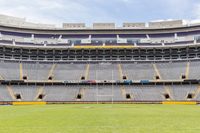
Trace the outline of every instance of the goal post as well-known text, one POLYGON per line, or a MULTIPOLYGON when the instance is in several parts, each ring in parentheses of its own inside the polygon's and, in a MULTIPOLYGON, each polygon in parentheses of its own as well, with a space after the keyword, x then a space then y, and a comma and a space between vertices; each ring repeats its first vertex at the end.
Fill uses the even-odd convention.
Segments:
MULTIPOLYGON (((96 84, 96 101, 98 105, 100 101, 101 102, 111 102, 113 105, 114 101, 114 86, 112 83, 111 93, 107 94, 100 94, 99 92, 99 88, 100 88, 98 84, 96 84), (106 101, 108 100, 103 101, 105 100, 100 100, 105 97, 110 97, 111 100, 109 101, 110 100, 106 101)), ((98 80, 98 74, 96 70, 95 73, 96 80, 98 80)), ((112 81, 113 79, 113 69, 112 71, 112 81)))

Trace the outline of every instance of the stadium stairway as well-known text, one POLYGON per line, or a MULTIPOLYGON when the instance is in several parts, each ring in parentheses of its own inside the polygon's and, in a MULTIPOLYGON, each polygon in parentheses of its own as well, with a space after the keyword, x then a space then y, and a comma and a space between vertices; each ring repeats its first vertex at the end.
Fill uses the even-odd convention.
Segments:
MULTIPOLYGON (((164 89, 165 87, 165 93, 169 95, 170 97, 170 98, 166 100, 173 100, 174 98, 173 97, 173 93, 171 88, 169 87, 171 86, 166 86, 165 84, 164 89)), ((153 65, 154 70, 156 75, 159 76, 159 79, 157 79, 158 81, 163 79, 158 68, 157 67, 155 63, 153 65)), ((155 78, 155 80, 156 80, 156 79, 155 78)))
POLYGON ((197 100, 198 96, 199 98, 200 90, 200 86, 199 84, 194 94, 194 99, 197 100))
POLYGON ((169 87, 171 86, 164 86, 166 93, 169 94, 170 98, 167 100, 174 100, 173 92, 171 88, 169 87))
MULTIPOLYGON (((78 94, 76 95, 76 98, 79 101, 83 99, 86 92, 85 92, 86 89, 84 87, 82 87, 79 89, 78 94), (78 96, 78 95, 80 95, 78 96), (79 96, 81 96, 79 97, 79 96)), ((88 64, 86 66, 84 74, 85 80, 88 80, 89 79, 90 64, 88 64)), ((82 80, 82 77, 83 75, 80 77, 80 80, 82 80)))
POLYGON ((80 72, 80 76, 79 80, 88 80, 89 78, 90 64, 87 64, 85 67, 84 71, 81 73, 80 72), (85 77, 84 78, 84 79, 81 78, 85 77))
POLYGON ((20 72, 19 70, 20 74, 20 80, 23 80, 23 66, 21 62, 19 65, 20 72))
POLYGON ((53 78, 55 67, 56 69, 56 64, 53 64, 51 67, 51 68, 48 74, 48 80, 54 80, 54 76, 53 78))
POLYGON ((83 100, 84 100, 84 96, 86 92, 84 87, 81 87, 79 90, 78 95, 77 93, 76 98, 78 101, 83 100))
POLYGON ((4 80, 4 78, 0 73, 0 80, 4 80))
MULTIPOLYGON (((190 64, 190 62, 188 62, 186 66, 185 77, 185 79, 188 79, 189 77, 190 64)), ((182 77, 181 78, 182 80, 182 77)))
MULTIPOLYGON (((9 94, 13 100, 16 100, 16 98, 13 90, 11 86, 10 85, 6 85, 6 88, 9 93, 9 94)), ((0 80, 4 80, 4 79, 0 74, 0 80)))
MULTIPOLYGON (((15 94, 11 86, 9 85, 6 86, 8 92, 9 92, 10 95, 13 101, 15 101, 16 99, 15 94)), ((21 99, 18 100, 19 102, 20 100, 21 99)))
POLYGON ((86 67, 85 74, 84 77, 85 75, 85 80, 88 80, 89 76, 90 64, 87 64, 86 67))
POLYGON ((42 101, 42 99, 37 98, 40 96, 38 95, 44 94, 44 86, 39 86, 37 89, 37 93, 35 99, 35 101, 42 101))
MULTIPOLYGON (((153 64, 153 66, 156 76, 158 76, 159 77, 159 79, 157 79, 157 80, 161 80, 162 79, 162 77, 156 65, 156 64, 153 64)), ((155 78, 155 77, 154 77, 155 78)), ((155 80, 156 80, 156 79, 155 80)))
POLYGON ((119 78, 122 80, 123 78, 123 74, 121 64, 118 64, 118 69, 120 78, 119 76, 119 78))
MULTIPOLYGON (((124 76, 121 64, 118 64, 118 65, 119 79, 122 80, 123 80, 123 76, 124 76)), ((123 85, 122 87, 121 85, 120 90, 121 90, 121 94, 125 99, 126 97, 126 90, 123 85)), ((128 79, 128 76, 126 74, 126 79, 128 79)))

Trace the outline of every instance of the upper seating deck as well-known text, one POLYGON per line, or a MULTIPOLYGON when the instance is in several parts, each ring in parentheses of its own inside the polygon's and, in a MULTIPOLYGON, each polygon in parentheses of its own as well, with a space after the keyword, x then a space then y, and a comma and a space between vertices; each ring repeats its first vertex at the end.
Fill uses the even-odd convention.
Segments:
POLYGON ((122 27, 115 27, 115 23, 95 23, 92 27, 88 27, 81 23, 75 24, 65 23, 63 28, 52 28, 48 26, 42 25, 47 28, 39 28, 42 26, 34 27, 37 25, 33 25, 33 27, 26 27, 27 22, 23 19, 18 19, 18 18, 0 15, 1 18, 3 18, 0 22, 0 44, 4 44, 5 41, 13 41, 8 45, 26 46, 43 47, 63 47, 86 46, 114 46, 118 45, 123 46, 130 46, 146 47, 151 46, 153 47, 169 45, 171 46, 182 45, 191 45, 195 44, 199 42, 197 38, 200 34, 200 25, 183 25, 183 22, 180 20, 169 21, 157 22, 150 22, 148 26, 143 23, 124 23, 122 27), (16 20, 18 25, 14 25, 16 20))
POLYGON ((70 46, 68 47, 79 46, 113 46, 117 45, 122 46, 129 46, 129 45, 141 47, 148 46, 156 47, 157 46, 174 45, 172 46, 181 45, 192 45, 198 43, 199 43, 199 38, 200 34, 199 33, 195 34, 184 35, 180 35, 177 33, 154 34, 84 34, 62 34, 58 35, 48 34, 25 34, 21 33, 11 32, 6 33, 5 31, 0 31, 0 44, 2 45, 7 44, 13 46, 11 45, 24 46, 33 46, 56 47, 56 46, 60 47, 70 46))

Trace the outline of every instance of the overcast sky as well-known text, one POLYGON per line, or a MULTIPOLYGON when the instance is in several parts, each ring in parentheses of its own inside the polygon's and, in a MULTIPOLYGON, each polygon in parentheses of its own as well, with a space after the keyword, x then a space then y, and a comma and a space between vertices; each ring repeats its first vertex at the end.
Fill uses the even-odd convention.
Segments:
POLYGON ((193 20, 200 20, 200 0, 0 0, 0 14, 8 15, 26 18, 29 21, 40 23, 60 24, 63 22, 82 22, 86 23, 90 25, 94 22, 114 22, 119 25, 124 22, 146 22, 156 20, 178 19, 193 20))

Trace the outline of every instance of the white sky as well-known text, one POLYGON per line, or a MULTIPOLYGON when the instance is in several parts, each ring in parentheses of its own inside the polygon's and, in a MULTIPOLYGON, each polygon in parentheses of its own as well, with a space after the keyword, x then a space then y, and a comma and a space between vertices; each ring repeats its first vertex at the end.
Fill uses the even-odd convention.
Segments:
POLYGON ((56 24, 60 24, 64 22, 81 22, 86 23, 90 25, 94 22, 114 22, 119 25, 124 22, 146 22, 154 20, 179 19, 191 20, 199 22, 200 18, 200 0, 0 0, 0 14, 1 14, 25 18, 29 21, 40 23, 56 24))

